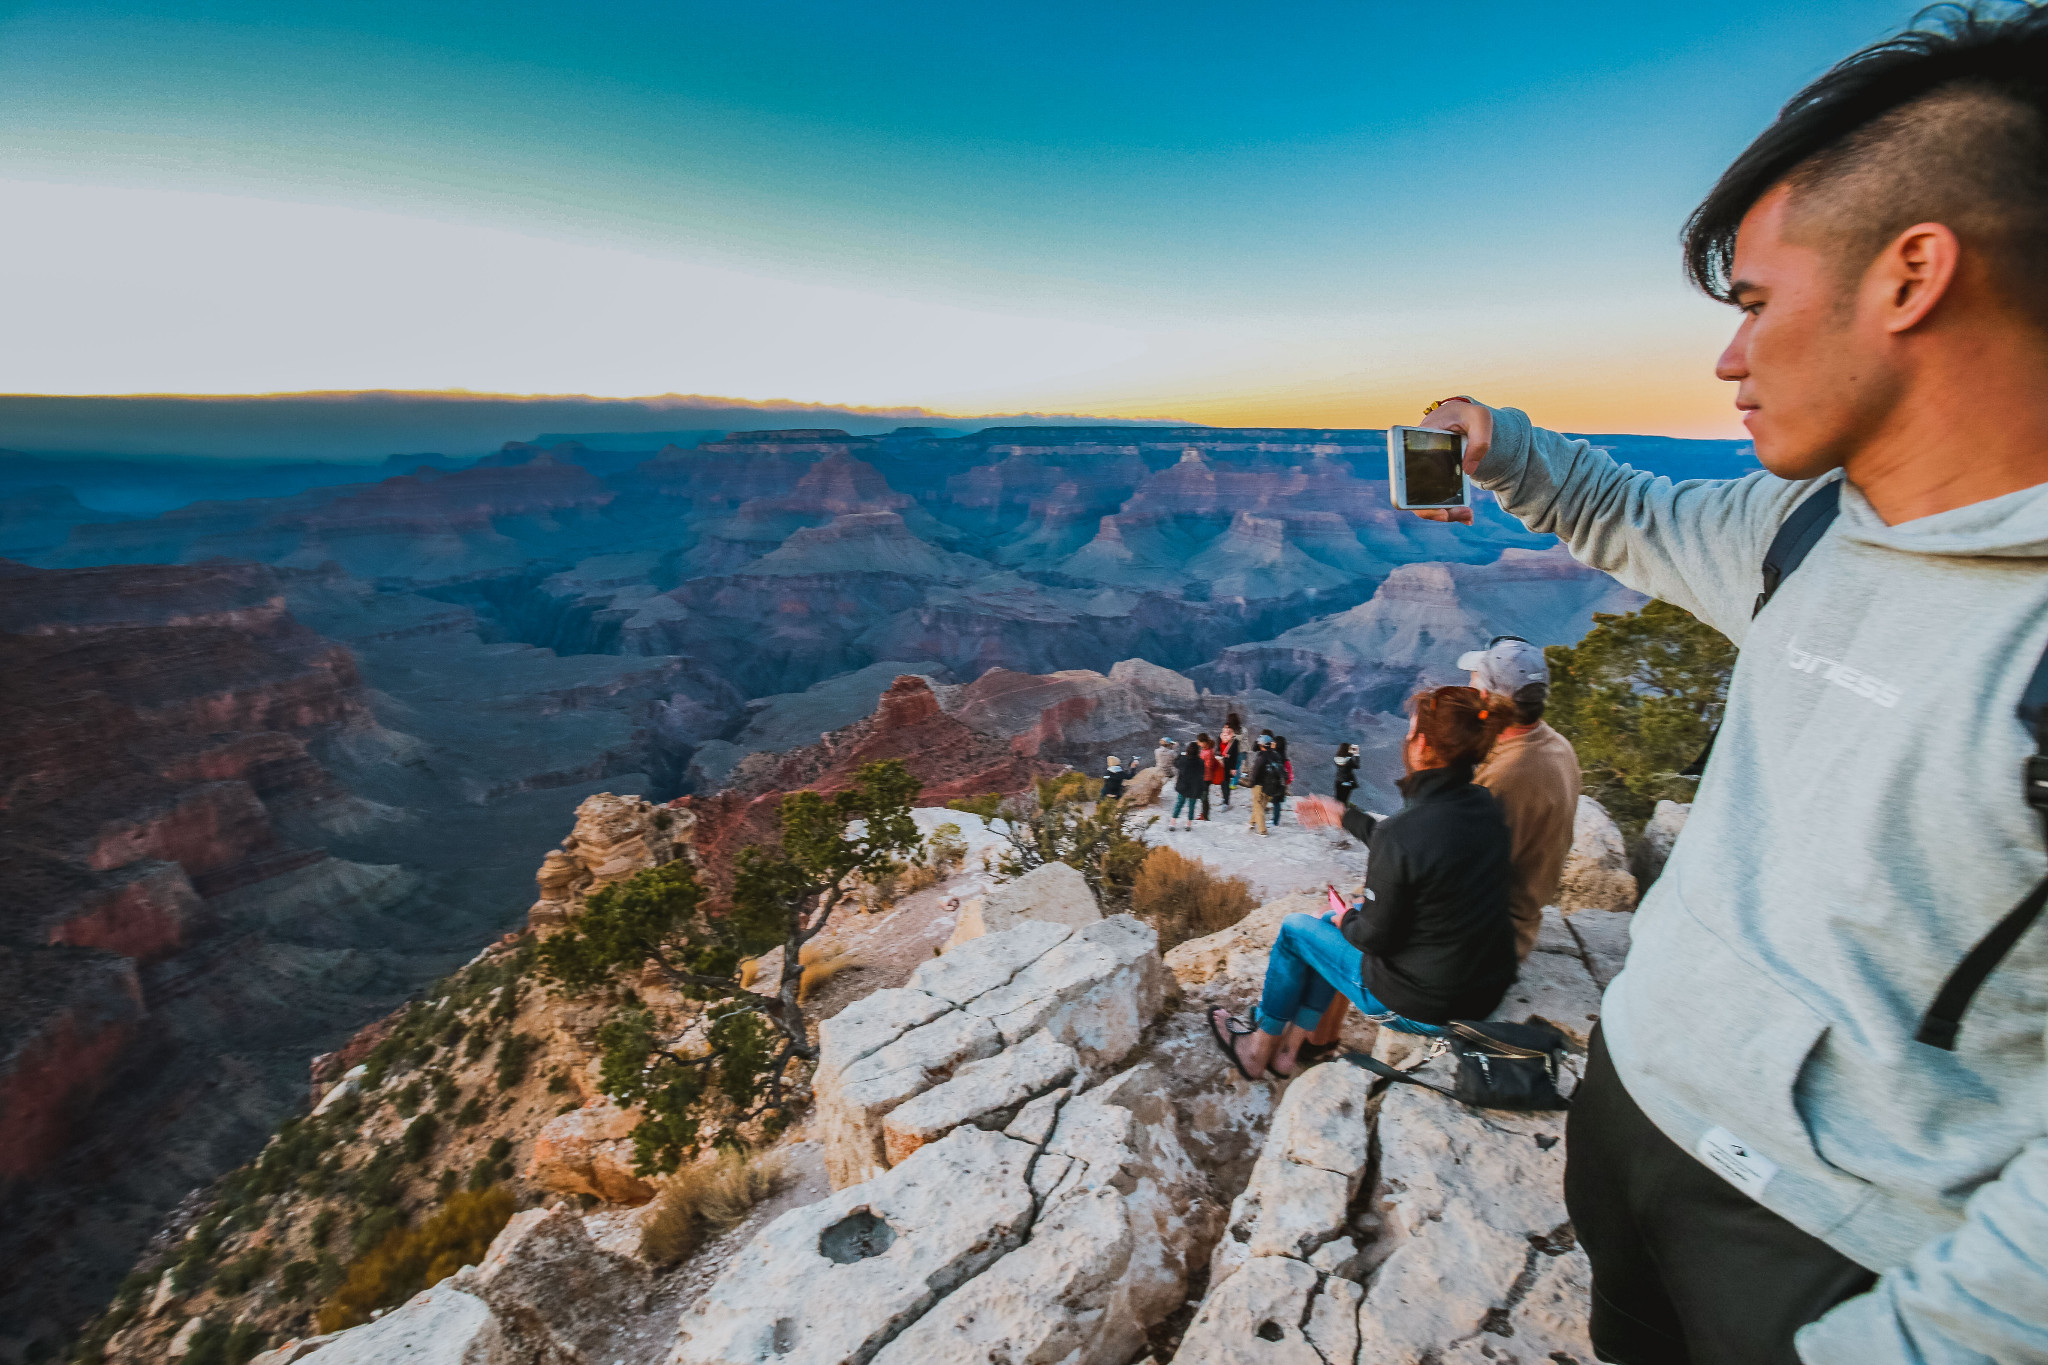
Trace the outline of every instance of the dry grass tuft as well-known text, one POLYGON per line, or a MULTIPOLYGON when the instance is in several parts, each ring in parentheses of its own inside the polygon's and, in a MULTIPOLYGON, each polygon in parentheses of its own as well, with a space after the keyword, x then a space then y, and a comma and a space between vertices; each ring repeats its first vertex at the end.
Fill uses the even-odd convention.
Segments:
POLYGON ((755 1156, 727 1151, 713 1159, 686 1166, 661 1183, 652 1210, 642 1225, 641 1254, 652 1264, 665 1267, 675 1265, 715 1237, 742 1222, 751 1209, 775 1192, 784 1181, 785 1171, 780 1155, 755 1156))
POLYGON ((742 989, 750 989, 759 975, 759 959, 749 958, 741 961, 739 965, 739 983, 742 989))
POLYGON ((1235 924, 1258 904, 1249 886, 1243 879, 1220 877, 1198 860, 1185 857, 1175 849, 1164 845, 1153 848, 1140 866, 1132 887, 1132 912, 1155 928, 1159 935, 1159 948, 1162 953, 1184 942, 1216 932, 1235 924))
POLYGON ((838 941, 830 939, 814 939, 801 949, 799 955, 802 973, 799 983, 798 1002, 802 1003, 808 999, 813 991, 844 970, 861 965, 861 960, 857 954, 850 953, 838 941))

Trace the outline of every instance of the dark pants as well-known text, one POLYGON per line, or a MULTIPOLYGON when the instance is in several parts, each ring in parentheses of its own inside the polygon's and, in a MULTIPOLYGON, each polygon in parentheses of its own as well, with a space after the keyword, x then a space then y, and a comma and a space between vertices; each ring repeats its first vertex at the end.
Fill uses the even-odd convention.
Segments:
POLYGON ((1576 1234, 1592 1265, 1591 1337, 1599 1359, 1624 1365, 1798 1365, 1792 1334, 1836 1304, 1870 1289, 1876 1276, 1752 1200, 1662 1134, 1639 1109, 1617 1078, 1597 1027, 1591 1039, 1586 1080, 1574 1095, 1567 1128, 1566 1200, 1576 1234))

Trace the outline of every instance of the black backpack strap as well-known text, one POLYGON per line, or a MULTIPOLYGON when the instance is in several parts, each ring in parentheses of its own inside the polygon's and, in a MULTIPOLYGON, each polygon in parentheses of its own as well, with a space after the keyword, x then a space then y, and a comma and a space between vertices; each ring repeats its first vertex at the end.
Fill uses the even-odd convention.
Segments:
MULTIPOLYGON (((1950 974, 1926 1012, 1915 1035, 1918 1042, 1953 1052, 1961 1020, 1979 989, 2048 905, 2048 880, 2043 880, 1980 940, 1950 974)), ((2035 751, 2024 764, 2024 793, 2026 801, 2044 820, 2044 834, 2048 834, 2048 652, 2043 652, 2017 708, 2021 722, 2035 738, 2035 751)))
POLYGON ((1407 1072, 1374 1058, 1367 1054, 1355 1051, 1347 1051, 1344 1055, 1344 1060, 1354 1065, 1391 1080, 1416 1085, 1454 1099, 1459 1098, 1453 1091, 1415 1078, 1407 1072))
MULTIPOLYGON (((1756 599, 1752 615, 1758 615, 1787 577, 1795 571, 1823 536, 1838 514, 1842 480, 1836 479, 1825 483, 1794 508, 1778 528, 1765 554, 1762 569, 1763 588, 1756 599)), ((1702 776, 1718 734, 1718 724, 1698 755, 1679 775, 1693 777, 1702 776)))
POLYGON ((1766 552, 1762 568, 1763 588, 1756 600, 1752 615, 1758 615, 1787 577, 1795 571, 1823 536, 1838 514, 1842 479, 1826 482, 1796 507, 1781 524, 1766 552))

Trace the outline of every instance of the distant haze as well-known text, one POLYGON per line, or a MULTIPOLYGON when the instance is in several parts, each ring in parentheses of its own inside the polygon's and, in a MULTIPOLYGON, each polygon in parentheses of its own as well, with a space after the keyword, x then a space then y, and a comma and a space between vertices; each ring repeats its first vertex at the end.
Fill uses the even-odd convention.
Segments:
POLYGON ((402 453, 466 458, 490 453, 509 441, 597 432, 624 438, 617 449, 659 448, 665 439, 742 429, 832 427, 869 435, 907 426, 936 426, 956 432, 994 425, 1127 422, 1080 415, 1008 414, 960 417, 913 408, 867 409, 683 395, 625 398, 398 392, 340 392, 243 396, 82 396, 0 395, 0 449, 31 453, 371 461, 402 453))

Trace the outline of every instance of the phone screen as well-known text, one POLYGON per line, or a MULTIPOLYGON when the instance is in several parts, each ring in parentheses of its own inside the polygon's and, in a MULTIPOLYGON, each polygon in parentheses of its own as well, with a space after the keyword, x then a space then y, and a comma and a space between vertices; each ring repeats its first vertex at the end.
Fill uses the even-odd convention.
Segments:
POLYGON ((1403 457, 1407 499, 1410 505, 1460 506, 1464 504, 1464 486, 1458 437, 1453 433, 1410 428, 1403 432, 1403 457))

